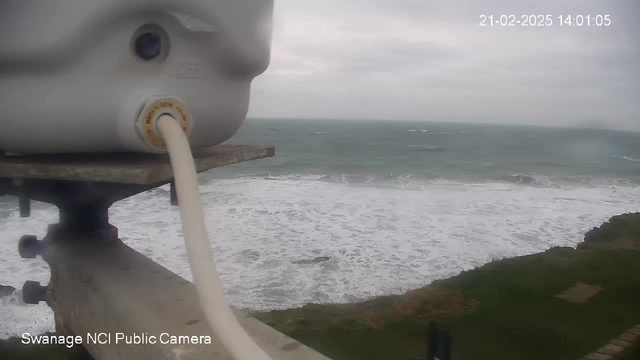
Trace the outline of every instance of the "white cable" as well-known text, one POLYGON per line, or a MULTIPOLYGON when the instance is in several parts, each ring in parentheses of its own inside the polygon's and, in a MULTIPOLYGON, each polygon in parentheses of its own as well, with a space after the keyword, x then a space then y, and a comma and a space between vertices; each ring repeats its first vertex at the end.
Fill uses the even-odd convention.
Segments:
POLYGON ((157 120, 157 127, 166 143, 172 167, 182 221, 183 230, 189 263, 201 305, 210 324, 222 343, 236 360, 272 360, 269 356, 252 340, 237 321, 224 297, 223 288, 216 271, 212 250, 210 246, 204 219, 195 166, 189 144, 183 130, 174 118, 164 114, 157 120))

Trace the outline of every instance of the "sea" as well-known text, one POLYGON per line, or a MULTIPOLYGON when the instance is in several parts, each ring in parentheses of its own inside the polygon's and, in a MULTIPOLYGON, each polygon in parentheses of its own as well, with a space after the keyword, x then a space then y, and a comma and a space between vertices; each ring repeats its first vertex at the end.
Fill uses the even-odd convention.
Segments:
MULTIPOLYGON (((212 170, 200 176, 201 191, 212 247, 228 301, 237 308, 260 310, 288 308, 310 303, 352 302, 383 294, 397 294, 476 267, 495 259, 536 253, 555 246, 575 247, 589 230, 617 214, 640 211, 640 133, 609 130, 427 122, 270 119, 249 119, 228 143, 276 145, 275 157, 212 170)), ((119 228, 121 239, 128 245, 190 281, 178 209, 170 205, 167 185, 119 202, 110 209, 110 221, 119 228)), ((0 198, 0 284, 21 288, 26 279, 48 283, 50 270, 41 259, 20 259, 17 250, 18 238, 26 233, 44 237, 48 224, 57 222, 57 212, 50 204, 34 203, 31 218, 19 218, 16 199, 6 196, 0 198)), ((31 333, 53 330, 53 314, 46 305, 24 305, 19 293, 0 299, 0 339, 27 331, 31 333)))

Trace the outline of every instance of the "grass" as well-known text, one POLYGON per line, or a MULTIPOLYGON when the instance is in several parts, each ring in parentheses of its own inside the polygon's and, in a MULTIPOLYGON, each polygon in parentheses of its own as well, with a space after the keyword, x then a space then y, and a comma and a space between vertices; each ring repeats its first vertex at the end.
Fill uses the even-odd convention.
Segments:
MULTIPOLYGON (((640 321, 640 251, 611 248, 611 243, 623 238, 640 245, 640 213, 615 217, 608 223, 589 232, 585 237, 587 245, 578 250, 570 248, 554 248, 540 254, 494 261, 481 267, 400 295, 380 296, 360 303, 344 304, 310 304, 294 309, 254 313, 256 318, 321 352, 335 360, 424 359, 426 352, 426 330, 429 319, 437 321, 439 326, 448 328, 453 337, 453 360, 529 360, 580 359, 640 321), (582 305, 554 297, 577 282, 600 286, 604 289, 582 305)), ((0 359, 64 359, 67 355, 66 349, 58 346, 25 346, 5 341, 0 343, 0 359)), ((640 359, 640 344, 626 353, 624 360, 640 359)))
POLYGON ((426 329, 429 320, 436 320, 439 325, 449 329, 453 337, 453 358, 457 360, 499 360, 578 359, 591 352, 640 320, 640 252, 634 250, 610 249, 593 244, 615 240, 619 237, 640 241, 640 214, 618 217, 587 235, 593 246, 580 250, 569 248, 554 248, 539 254, 496 261, 446 280, 436 281, 427 287, 395 296, 382 296, 357 304, 307 305, 300 308, 254 314, 262 321, 336 360, 347 359, 424 359, 426 352, 426 329), (584 304, 576 304, 553 297, 577 282, 601 286, 603 290, 584 304))
POLYGON ((580 244, 579 248, 583 248, 598 247, 622 240, 628 240, 638 245, 638 239, 640 236, 640 213, 634 213, 632 214, 625 214, 612 217, 609 221, 600 226, 595 228, 588 232, 585 236, 584 242, 580 244))

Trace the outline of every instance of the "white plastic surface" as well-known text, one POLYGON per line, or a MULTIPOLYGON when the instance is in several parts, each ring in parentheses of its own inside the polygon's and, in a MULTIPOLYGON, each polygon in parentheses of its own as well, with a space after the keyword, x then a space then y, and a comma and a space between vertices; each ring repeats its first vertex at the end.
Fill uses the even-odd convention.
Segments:
POLYGON ((151 151, 136 131, 135 121, 142 104, 153 95, 179 97, 193 117, 194 127, 189 140, 193 148, 210 146, 223 142, 233 135, 244 121, 248 106, 251 80, 265 70, 269 62, 273 0, 267 0, 99 0, 1 0, 0 5, 0 151, 16 153, 151 151), (163 55, 150 61, 145 61, 136 56, 133 47, 134 34, 145 24, 156 24, 166 32, 169 44, 163 43, 163 55))

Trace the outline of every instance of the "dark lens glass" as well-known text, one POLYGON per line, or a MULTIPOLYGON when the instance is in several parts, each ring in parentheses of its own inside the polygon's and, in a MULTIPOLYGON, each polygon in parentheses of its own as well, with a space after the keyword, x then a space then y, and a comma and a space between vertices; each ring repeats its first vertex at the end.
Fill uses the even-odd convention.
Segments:
POLYGON ((141 58, 148 61, 153 59, 159 56, 161 51, 162 44, 160 35, 156 33, 144 33, 138 37, 135 41, 135 50, 137 55, 141 58))

